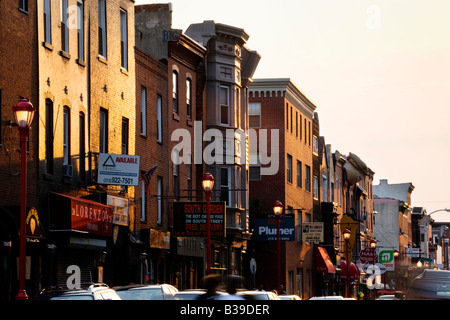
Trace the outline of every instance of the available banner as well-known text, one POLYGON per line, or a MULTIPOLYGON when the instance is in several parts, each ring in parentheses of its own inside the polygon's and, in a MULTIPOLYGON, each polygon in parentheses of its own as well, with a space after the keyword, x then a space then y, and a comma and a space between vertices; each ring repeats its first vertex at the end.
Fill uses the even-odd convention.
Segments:
MULTIPOLYGON (((277 227, 276 218, 274 217, 272 218, 256 218, 255 221, 255 232, 254 230, 255 241, 277 241, 277 227)), ((294 216, 288 215, 282 215, 280 219, 280 241, 295 241, 295 225, 294 216)))

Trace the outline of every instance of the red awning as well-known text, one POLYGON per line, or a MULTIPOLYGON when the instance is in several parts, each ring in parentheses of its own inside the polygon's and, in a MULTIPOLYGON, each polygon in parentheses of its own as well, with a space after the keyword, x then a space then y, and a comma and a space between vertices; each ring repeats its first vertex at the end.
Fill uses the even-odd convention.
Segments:
MULTIPOLYGON (((352 262, 351 262, 349 267, 350 275, 350 279, 353 280, 359 280, 360 276, 360 272, 357 266, 352 262)), ((345 261, 341 261, 340 266, 341 270, 341 274, 340 276, 342 279, 346 279, 348 275, 347 266, 347 262, 345 261)))
POLYGON ((316 256, 316 272, 329 273, 336 273, 336 270, 325 248, 321 247, 317 247, 316 256))

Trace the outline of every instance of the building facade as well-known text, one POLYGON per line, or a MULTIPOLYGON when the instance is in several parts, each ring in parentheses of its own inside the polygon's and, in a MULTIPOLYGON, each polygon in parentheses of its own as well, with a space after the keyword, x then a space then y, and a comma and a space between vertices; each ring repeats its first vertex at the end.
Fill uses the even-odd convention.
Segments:
MULTIPOLYGON (((251 157, 256 160, 250 165, 250 200, 252 204, 252 228, 254 228, 254 219, 265 218, 273 214, 272 206, 275 201, 281 201, 284 208, 284 214, 290 215, 294 220, 296 228, 296 234, 293 241, 282 241, 281 246, 281 284, 285 286, 287 293, 296 294, 305 299, 313 295, 314 269, 314 244, 302 241, 301 234, 301 226, 305 223, 314 222, 313 209, 313 137, 312 124, 314 115, 315 105, 307 99, 290 79, 255 79, 249 88, 250 96, 249 121, 251 129, 255 130, 255 134, 257 147, 251 149, 251 157), (267 145, 261 144, 267 129, 267 136, 267 145), (271 156, 271 161, 265 161, 263 154, 271 156)), ((275 242, 260 241, 253 241, 253 246, 249 249, 249 253, 256 261, 258 270, 256 274, 256 286, 262 284, 267 289, 276 289, 276 276, 268 278, 263 275, 271 274, 275 275, 277 270, 275 242)))

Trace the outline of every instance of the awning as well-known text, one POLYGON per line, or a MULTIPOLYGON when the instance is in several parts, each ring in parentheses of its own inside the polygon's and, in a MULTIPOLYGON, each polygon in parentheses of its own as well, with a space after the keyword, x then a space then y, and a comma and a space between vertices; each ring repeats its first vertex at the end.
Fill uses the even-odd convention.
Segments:
MULTIPOLYGON (((350 279, 353 280, 359 280, 360 278, 360 272, 357 266, 352 262, 351 262, 349 267, 350 275, 350 279)), ((341 272, 340 278, 343 279, 347 279, 348 273, 347 262, 343 260, 342 260, 340 264, 341 272)))
POLYGON ((316 272, 329 273, 336 273, 336 270, 325 248, 321 247, 317 247, 316 255, 316 272))
POLYGON ((101 203, 90 200, 74 197, 67 195, 50 192, 49 195, 49 204, 51 221, 54 231, 61 230, 67 230, 96 235, 112 237, 113 212, 110 207, 101 203))

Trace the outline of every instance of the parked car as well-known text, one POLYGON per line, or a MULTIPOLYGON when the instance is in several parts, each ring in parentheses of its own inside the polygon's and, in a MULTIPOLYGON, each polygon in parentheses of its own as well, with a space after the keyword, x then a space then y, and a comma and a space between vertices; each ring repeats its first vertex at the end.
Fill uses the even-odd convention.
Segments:
POLYGON ((279 296, 278 296, 280 300, 303 300, 297 295, 281 295, 279 296))
POLYGON ((262 291, 246 290, 244 291, 239 291, 238 290, 237 295, 241 296, 247 300, 280 300, 280 297, 276 294, 272 292, 268 291, 262 291))
POLYGON ((395 295, 391 294, 385 294, 380 296, 375 300, 402 300, 398 298, 395 295))
POLYGON ((131 285, 114 287, 117 293, 121 298, 123 300, 173 300, 174 296, 178 291, 177 288, 169 284, 161 284, 159 285, 131 285))
POLYGON ((435 300, 450 299, 450 270, 436 270, 426 269, 423 273, 416 277, 412 282, 406 294, 406 300, 435 300))
POLYGON ((67 290, 59 288, 54 287, 50 287, 42 290, 39 296, 34 299, 39 300, 121 300, 120 296, 117 294, 115 290, 104 284, 97 283, 90 285, 87 289, 83 289, 67 290))
MULTIPOLYGON (((188 290, 178 291, 174 296, 174 300, 197 300, 201 297, 200 296, 206 293, 206 290, 202 289, 191 289, 193 290, 188 290)), ((215 292, 219 295, 228 295, 228 293, 220 291, 215 292)))
POLYGON ((342 296, 314 296, 316 297, 312 297, 308 300, 344 300, 344 297, 342 296))

